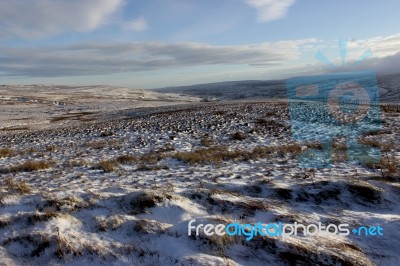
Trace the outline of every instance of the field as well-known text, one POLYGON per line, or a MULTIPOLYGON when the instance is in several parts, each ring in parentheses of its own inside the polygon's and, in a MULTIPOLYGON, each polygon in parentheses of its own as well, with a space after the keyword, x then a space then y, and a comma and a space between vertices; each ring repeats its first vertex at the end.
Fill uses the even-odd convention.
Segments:
POLYGON ((199 98, 191 96, 137 93, 130 97, 121 93, 106 94, 110 89, 106 87, 94 100, 93 91, 87 92, 86 101, 82 96, 82 89, 67 93, 59 100, 48 94, 41 98, 32 93, 27 100, 17 93, 1 98, 2 122, 0 137, 0 255, 2 265, 167 265, 398 265, 400 258, 398 251, 400 244, 400 208, 398 204, 400 199, 399 167, 400 151, 399 126, 400 114, 397 109, 381 107, 382 129, 360 137, 360 142, 379 148, 383 154, 379 163, 353 164, 346 160, 346 145, 339 140, 334 146, 333 167, 324 169, 298 168, 298 155, 307 150, 320 147, 318 143, 303 143, 294 141, 291 137, 290 118, 287 103, 282 100, 267 101, 257 100, 201 103, 199 98), (384 236, 336 236, 321 234, 314 237, 293 236, 279 237, 255 237, 249 242, 243 237, 188 235, 188 222, 194 218, 199 223, 253 223, 262 222, 349 224, 351 229, 363 225, 384 227, 384 236))

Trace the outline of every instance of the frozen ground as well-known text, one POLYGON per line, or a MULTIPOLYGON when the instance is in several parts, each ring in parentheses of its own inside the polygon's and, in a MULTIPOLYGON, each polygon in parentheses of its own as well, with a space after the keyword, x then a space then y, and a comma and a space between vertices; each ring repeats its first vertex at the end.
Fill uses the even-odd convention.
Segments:
POLYGON ((58 127, 39 130, 6 130, 0 137, 0 264, 7 265, 169 265, 399 265, 400 232, 399 135, 399 113, 392 110, 383 113, 383 130, 361 137, 361 142, 381 148, 384 158, 379 164, 351 165, 345 159, 345 145, 339 140, 335 145, 334 167, 330 169, 301 169, 296 166, 298 153, 312 147, 318 147, 318 143, 295 143, 291 138, 288 108, 284 102, 233 102, 229 103, 207 103, 125 111, 96 117, 87 122, 64 119, 54 121, 58 127), (187 225, 191 218, 203 223, 258 222, 271 223, 275 221, 331 224, 348 223, 352 227, 363 225, 384 227, 384 236, 333 236, 322 234, 315 237, 257 237, 247 242, 243 237, 189 236, 187 225))

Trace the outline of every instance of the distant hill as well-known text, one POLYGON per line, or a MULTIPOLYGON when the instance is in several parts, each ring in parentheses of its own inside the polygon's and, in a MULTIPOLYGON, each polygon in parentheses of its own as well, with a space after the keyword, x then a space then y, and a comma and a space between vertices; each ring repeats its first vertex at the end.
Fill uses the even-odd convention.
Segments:
MULTIPOLYGON (((194 96, 201 97, 205 100, 230 100, 247 99, 251 100, 258 99, 283 99, 287 98, 286 89, 286 80, 272 80, 268 81, 258 80, 248 80, 244 81, 233 81, 213 83, 193 85, 189 86, 168 87, 164 88, 153 89, 153 91, 160 92, 167 92, 183 94, 194 96)), ((400 103, 400 74, 388 74, 378 76, 378 83, 380 98, 382 102, 400 103)))

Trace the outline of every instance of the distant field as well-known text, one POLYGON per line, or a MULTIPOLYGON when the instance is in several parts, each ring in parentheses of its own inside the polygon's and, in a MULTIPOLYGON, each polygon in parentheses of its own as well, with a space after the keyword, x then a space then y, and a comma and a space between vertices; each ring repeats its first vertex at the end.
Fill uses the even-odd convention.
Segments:
MULTIPOLYGON (((250 100, 265 99, 286 99, 286 81, 284 80, 265 81, 260 80, 248 81, 237 81, 203 84, 188 86, 172 87, 156 89, 153 91, 162 92, 180 93, 200 97, 207 100, 229 100, 246 99, 250 100)), ((378 76, 378 81, 379 93, 381 102, 390 103, 400 103, 400 74, 392 74, 390 75, 382 75, 378 76)))

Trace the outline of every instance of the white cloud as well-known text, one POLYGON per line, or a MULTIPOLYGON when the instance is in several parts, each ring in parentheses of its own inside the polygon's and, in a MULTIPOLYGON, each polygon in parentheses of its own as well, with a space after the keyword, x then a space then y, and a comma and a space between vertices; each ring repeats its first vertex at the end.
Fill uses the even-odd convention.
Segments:
MULTIPOLYGON (((400 45, 400 33, 383 37, 374 37, 366 39, 356 40, 349 40, 347 44, 348 51, 347 52, 346 61, 344 65, 341 64, 341 58, 339 58, 338 46, 329 44, 321 46, 319 45, 315 47, 315 51, 322 47, 329 51, 330 49, 330 55, 334 54, 338 55, 336 58, 328 57, 329 61, 333 63, 335 67, 330 66, 316 61, 316 63, 311 65, 309 69, 312 70, 313 74, 321 72, 322 73, 358 71, 371 70, 380 73, 399 73, 400 71, 400 45)), ((326 55, 325 51, 322 52, 326 55)))
POLYGON ((373 57, 383 57, 392 56, 400 52, 400 34, 397 34, 384 37, 379 37, 371 38, 363 40, 354 40, 349 42, 349 48, 364 50, 369 49, 373 52, 373 57))
POLYGON ((299 57, 301 48, 306 43, 315 42, 314 38, 302 40, 272 42, 252 45, 218 46, 200 43, 183 43, 169 44, 156 42, 136 43, 131 44, 127 43, 95 43, 58 47, 26 48, 0 48, 0 72, 5 76, 51 77, 110 74, 139 71, 170 69, 181 67, 223 65, 223 66, 244 65, 263 67, 275 67, 287 64, 299 57))
POLYGON ((83 32, 93 30, 103 25, 117 11, 122 7, 124 0, 0 0, 0 39, 17 37, 24 38, 32 38, 45 37, 69 31, 83 32))
POLYGON ((285 16, 289 7, 293 5, 294 4, 296 0, 245 0, 247 4, 257 9, 258 11, 258 20, 261 22, 266 22, 279 19, 285 16))
POLYGON ((144 31, 148 29, 148 25, 144 17, 140 17, 136 19, 131 21, 124 24, 123 28, 126 30, 140 31, 144 31))

